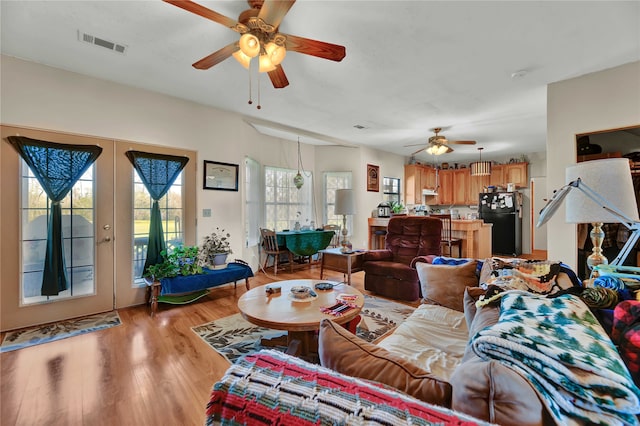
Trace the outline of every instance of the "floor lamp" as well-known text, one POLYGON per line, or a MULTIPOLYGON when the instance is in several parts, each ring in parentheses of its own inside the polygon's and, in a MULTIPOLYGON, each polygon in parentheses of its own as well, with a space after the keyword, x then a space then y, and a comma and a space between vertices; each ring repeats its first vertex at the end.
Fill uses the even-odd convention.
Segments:
POLYGON ((355 214, 355 202, 352 189, 337 189, 335 195, 335 200, 334 213, 337 215, 342 215, 343 217, 342 233, 341 252, 346 253, 352 251, 352 245, 347 238, 348 233, 346 216, 355 214))
POLYGON ((631 232, 627 242, 611 264, 616 265, 622 265, 629 253, 633 248, 640 237, 640 225, 638 211, 629 162, 626 158, 607 159, 588 161, 569 166, 566 170, 566 185, 555 192, 552 198, 541 211, 537 226, 544 224, 555 212, 566 196, 566 223, 592 223, 591 239, 593 243, 592 253, 586 261, 590 269, 597 265, 609 263, 607 258, 602 255, 602 245, 604 234, 601 228, 603 223, 620 223, 627 227, 631 232))

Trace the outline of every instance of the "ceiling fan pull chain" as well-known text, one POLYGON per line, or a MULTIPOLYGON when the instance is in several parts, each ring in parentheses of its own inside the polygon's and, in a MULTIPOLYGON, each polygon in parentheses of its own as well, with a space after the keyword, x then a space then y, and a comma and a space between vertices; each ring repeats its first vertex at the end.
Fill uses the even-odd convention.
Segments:
POLYGON ((249 81, 249 99, 248 104, 250 105, 253 103, 252 98, 252 84, 251 65, 251 60, 249 63, 248 73, 249 81))
POLYGON ((258 96, 258 100, 257 109, 261 109, 260 92, 260 73, 258 73, 257 81, 258 89, 257 87, 258 96))

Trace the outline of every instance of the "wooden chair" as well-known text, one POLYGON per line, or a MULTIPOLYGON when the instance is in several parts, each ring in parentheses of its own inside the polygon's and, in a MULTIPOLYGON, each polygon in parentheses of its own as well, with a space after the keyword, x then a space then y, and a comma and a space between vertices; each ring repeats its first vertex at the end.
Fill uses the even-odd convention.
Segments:
POLYGON ((261 228, 260 230, 262 239, 262 248, 266 256, 263 268, 266 270, 270 255, 274 257, 274 275, 277 275, 277 271, 280 258, 280 255, 285 254, 287 255, 289 264, 290 272, 293 273, 293 254, 285 247, 278 246, 277 237, 275 231, 261 228))
POLYGON ((329 246, 334 248, 340 246, 340 235, 341 227, 342 226, 333 224, 323 225, 323 230, 330 230, 334 231, 334 235, 330 242, 329 246))
POLYGON ((453 257, 452 247, 457 245, 458 249, 458 258, 463 257, 461 256, 462 248, 462 239, 453 237, 452 234, 452 229, 451 214, 431 214, 428 216, 439 218, 442 222, 442 238, 441 243, 448 247, 448 255, 453 257))

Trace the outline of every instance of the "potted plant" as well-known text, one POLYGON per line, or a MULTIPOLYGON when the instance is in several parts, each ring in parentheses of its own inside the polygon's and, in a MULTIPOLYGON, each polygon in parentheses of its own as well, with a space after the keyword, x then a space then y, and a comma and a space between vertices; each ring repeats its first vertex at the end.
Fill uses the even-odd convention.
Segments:
POLYGON ((401 203, 393 201, 391 205, 391 211, 392 215, 401 215, 406 214, 405 210, 405 206, 401 203))
POLYGON ((161 254, 164 260, 163 262, 149 266, 143 275, 145 277, 149 277, 154 281, 159 281, 163 278, 170 278, 179 275, 193 275, 202 273, 202 268, 197 261, 199 249, 197 246, 178 246, 171 250, 163 250, 161 254))
POLYGON ((215 231, 209 235, 204 237, 202 246, 200 247, 198 259, 200 266, 211 265, 215 268, 226 264, 226 261, 228 254, 232 253, 230 245, 230 234, 217 227, 215 231))

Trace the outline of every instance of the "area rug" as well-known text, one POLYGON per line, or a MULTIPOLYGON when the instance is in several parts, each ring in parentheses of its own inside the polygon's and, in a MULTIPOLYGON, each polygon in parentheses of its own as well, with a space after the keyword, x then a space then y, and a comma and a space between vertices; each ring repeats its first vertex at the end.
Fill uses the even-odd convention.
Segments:
POLYGON ((0 347, 0 353, 7 352, 32 346, 59 340, 79 335, 120 325, 121 321, 117 311, 111 311, 85 317, 68 320, 22 329, 7 333, 0 347))
MULTIPOLYGON (((262 348, 260 342, 263 337, 269 339, 285 335, 286 331, 270 329, 253 325, 247 321, 239 313, 191 328, 206 343, 232 363, 239 357, 256 352, 262 348)), ((403 322, 414 310, 412 307, 398 303, 365 295, 365 302, 361 314, 362 319, 357 328, 356 334, 367 341, 371 342, 403 322)))

